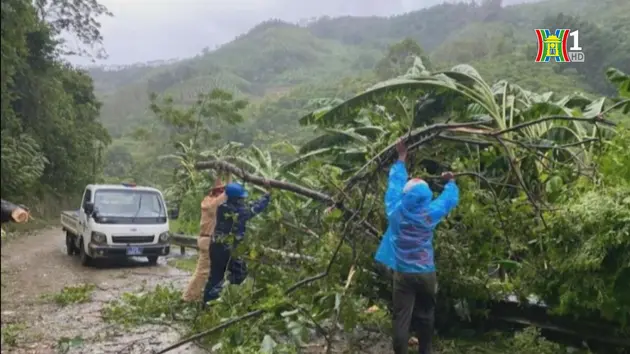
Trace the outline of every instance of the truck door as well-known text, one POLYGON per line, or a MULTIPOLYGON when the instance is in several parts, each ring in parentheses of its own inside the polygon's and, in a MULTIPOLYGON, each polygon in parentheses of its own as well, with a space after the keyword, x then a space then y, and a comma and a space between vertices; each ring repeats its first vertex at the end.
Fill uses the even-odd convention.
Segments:
POLYGON ((84 206, 86 202, 92 202, 92 192, 90 188, 86 188, 83 196, 79 212, 79 221, 80 233, 83 237, 86 243, 89 242, 89 238, 87 237, 88 219, 86 212, 85 214, 84 206))

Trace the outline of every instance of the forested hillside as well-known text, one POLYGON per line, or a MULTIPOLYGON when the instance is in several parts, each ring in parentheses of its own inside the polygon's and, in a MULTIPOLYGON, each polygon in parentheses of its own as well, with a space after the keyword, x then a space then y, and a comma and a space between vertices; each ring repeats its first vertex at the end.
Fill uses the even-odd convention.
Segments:
MULTIPOLYGON (((96 68, 90 70, 102 102, 101 120, 114 138, 112 161, 119 172, 122 154, 125 161, 146 160, 132 136, 137 128, 155 124, 155 117, 149 109, 149 93, 172 97, 176 104, 190 104, 201 94, 218 87, 250 102, 242 112, 245 123, 220 131, 223 141, 232 140, 247 144, 268 142, 287 139, 296 143, 309 136, 297 123, 297 119, 310 110, 319 98, 347 98, 392 72, 379 73, 377 67, 387 54, 389 46, 406 38, 415 41, 437 70, 459 63, 472 63, 490 82, 504 78, 531 90, 548 90, 560 93, 604 94, 614 92, 602 75, 607 65, 630 71, 630 60, 626 60, 630 51, 630 26, 623 16, 630 10, 630 3, 619 0, 593 2, 582 0, 563 0, 501 7, 501 1, 486 1, 481 4, 446 4, 390 18, 368 17, 323 18, 302 26, 271 20, 261 24, 215 51, 200 53, 197 57, 175 63, 153 67, 138 65, 111 72, 96 68), (536 45, 533 29, 539 27, 555 27, 579 28, 588 59, 586 63, 562 66, 534 63, 536 45)), ((406 68, 404 60, 406 48, 399 46, 393 54, 399 62, 386 64, 406 68)), ((128 175, 131 166, 122 167, 128 175)))
POLYGON ((92 79, 83 71, 75 69, 60 57, 67 53, 72 50, 57 38, 62 31, 69 31, 86 44, 96 44, 101 40, 97 25, 91 20, 106 11, 99 4, 86 2, 76 7, 69 7, 66 1, 40 1, 38 9, 30 2, 21 0, 2 0, 2 67, 1 90, 2 178, 1 187, 2 197, 18 200, 38 206, 37 200, 46 196, 58 199, 76 193, 87 183, 100 176, 102 168, 101 155, 111 141, 110 136, 99 120, 99 114, 102 104, 95 96, 92 79))

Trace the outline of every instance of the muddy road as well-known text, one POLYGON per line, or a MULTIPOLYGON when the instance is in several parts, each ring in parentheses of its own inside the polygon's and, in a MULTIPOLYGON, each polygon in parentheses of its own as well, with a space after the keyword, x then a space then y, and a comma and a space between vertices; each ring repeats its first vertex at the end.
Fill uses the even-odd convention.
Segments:
MULTIPOLYGON (((50 228, 16 236, 3 243, 1 253, 2 288, 1 293, 1 315, 3 336, 12 344, 3 343, 1 353, 150 353, 180 339, 180 334, 171 327, 150 325, 129 329, 103 322, 100 312, 104 304, 127 292, 139 291, 143 288, 150 289, 159 284, 173 283, 182 289, 186 284, 189 274, 166 264, 166 258, 161 257, 157 266, 149 266, 145 258, 117 261, 97 262, 91 267, 82 267, 78 257, 67 256, 65 248, 65 236, 60 228, 50 228), (50 300, 50 296, 60 292, 64 287, 91 283, 95 286, 90 302, 61 306, 50 300)), ((184 346, 174 353, 203 353, 198 347, 184 346)))

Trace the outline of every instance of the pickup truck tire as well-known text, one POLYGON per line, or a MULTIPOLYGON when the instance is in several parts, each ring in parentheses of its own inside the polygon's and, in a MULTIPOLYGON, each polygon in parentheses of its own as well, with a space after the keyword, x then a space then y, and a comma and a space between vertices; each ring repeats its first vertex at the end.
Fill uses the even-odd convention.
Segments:
POLYGON ((68 232, 66 232, 66 245, 67 253, 70 257, 74 255, 79 254, 79 250, 76 248, 75 243, 74 236, 68 232))
POLYGON ((158 260, 158 256, 147 256, 148 261, 150 265, 156 265, 158 260))
POLYGON ((91 257, 86 253, 83 241, 83 239, 81 239, 80 243, 79 247, 80 246, 79 254, 80 254, 81 263, 83 266, 87 266, 91 265, 92 259, 92 257, 91 257))

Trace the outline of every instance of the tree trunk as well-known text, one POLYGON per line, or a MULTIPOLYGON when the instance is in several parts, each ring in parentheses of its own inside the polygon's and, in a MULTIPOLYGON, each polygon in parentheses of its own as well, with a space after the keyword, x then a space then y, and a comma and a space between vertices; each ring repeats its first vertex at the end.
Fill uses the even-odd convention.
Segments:
POLYGON ((29 213, 27 209, 23 206, 19 206, 8 201, 2 199, 0 201, 1 223, 13 222, 18 223, 23 223, 27 222, 29 217, 29 213))

